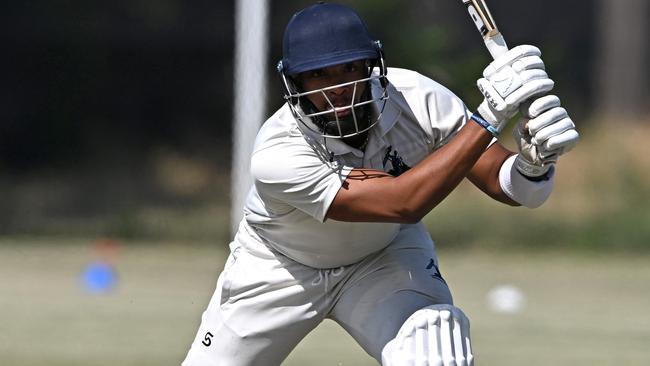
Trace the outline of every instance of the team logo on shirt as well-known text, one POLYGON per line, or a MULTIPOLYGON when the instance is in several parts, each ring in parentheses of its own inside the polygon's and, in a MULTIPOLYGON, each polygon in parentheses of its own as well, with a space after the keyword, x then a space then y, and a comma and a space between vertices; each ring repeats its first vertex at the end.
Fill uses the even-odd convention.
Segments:
POLYGON ((404 163, 403 159, 399 156, 397 151, 392 149, 392 146, 389 146, 386 151, 386 153, 383 159, 383 166, 385 170, 389 161, 391 164, 391 169, 387 171, 390 175, 397 177, 406 171, 410 169, 410 167, 404 163))
POLYGON ((433 258, 431 258, 428 264, 425 268, 428 270, 431 270, 431 276, 432 278, 436 278, 440 280, 445 283, 447 283, 446 282, 442 276, 433 258))

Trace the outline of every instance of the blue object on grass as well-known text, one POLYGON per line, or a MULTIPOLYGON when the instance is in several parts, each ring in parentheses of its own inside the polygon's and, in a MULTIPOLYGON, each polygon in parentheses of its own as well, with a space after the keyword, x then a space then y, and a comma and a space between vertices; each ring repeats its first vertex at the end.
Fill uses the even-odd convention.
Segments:
POLYGON ((116 286, 117 280, 117 276, 113 267, 109 264, 101 262, 95 262, 88 265, 82 275, 82 281, 85 288, 90 292, 99 294, 109 292, 116 286))

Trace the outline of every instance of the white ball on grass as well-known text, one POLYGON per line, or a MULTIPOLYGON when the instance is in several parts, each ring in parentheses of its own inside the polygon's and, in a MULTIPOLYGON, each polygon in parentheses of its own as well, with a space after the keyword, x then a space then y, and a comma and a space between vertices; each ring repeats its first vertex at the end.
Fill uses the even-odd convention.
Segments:
POLYGON ((490 309, 495 312, 511 314, 518 313, 523 309, 526 300, 523 292, 515 286, 511 285, 499 285, 490 290, 487 295, 487 302, 490 309))

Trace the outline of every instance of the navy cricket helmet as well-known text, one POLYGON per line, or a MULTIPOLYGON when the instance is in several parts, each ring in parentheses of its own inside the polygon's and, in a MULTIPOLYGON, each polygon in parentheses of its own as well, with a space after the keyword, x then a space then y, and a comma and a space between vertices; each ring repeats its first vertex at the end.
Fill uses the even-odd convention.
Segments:
POLYGON ((355 11, 345 6, 336 4, 318 3, 295 14, 291 19, 286 27, 283 39, 283 54, 282 65, 284 72, 290 75, 294 75, 304 71, 312 70, 363 59, 378 59, 380 55, 380 47, 370 35, 364 22, 355 11))
POLYGON ((366 24, 354 10, 346 6, 320 2, 295 13, 286 26, 283 39, 283 56, 277 67, 284 83, 285 96, 296 118, 313 131, 316 124, 317 132, 326 137, 343 138, 354 136, 367 131, 378 122, 380 113, 374 122, 365 120, 370 118, 368 108, 370 103, 385 102, 378 108, 382 112, 387 96, 386 68, 381 43, 370 36, 366 24), (366 78, 343 84, 333 85, 326 88, 305 92, 299 90, 294 80, 295 76, 303 72, 347 63, 366 59, 368 70, 366 78), (377 80, 384 91, 377 97, 372 97, 369 86, 360 101, 351 101, 350 105, 344 108, 352 109, 351 121, 340 121, 333 109, 326 111, 317 111, 306 97, 316 93, 326 96, 328 90, 343 87, 353 87, 355 95, 359 83, 368 83, 373 80, 377 80), (378 72, 371 72, 378 66, 378 72))

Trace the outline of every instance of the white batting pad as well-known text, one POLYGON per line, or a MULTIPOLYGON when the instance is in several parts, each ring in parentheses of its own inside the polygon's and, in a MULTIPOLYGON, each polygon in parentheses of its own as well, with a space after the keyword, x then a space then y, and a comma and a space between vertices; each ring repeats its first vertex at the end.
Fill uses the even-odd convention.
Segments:
POLYGON ((474 366, 469 330, 469 321, 465 314, 457 307, 447 304, 440 304, 427 307, 419 310, 410 316, 400 329, 396 337, 385 346, 382 352, 382 366, 474 366))

